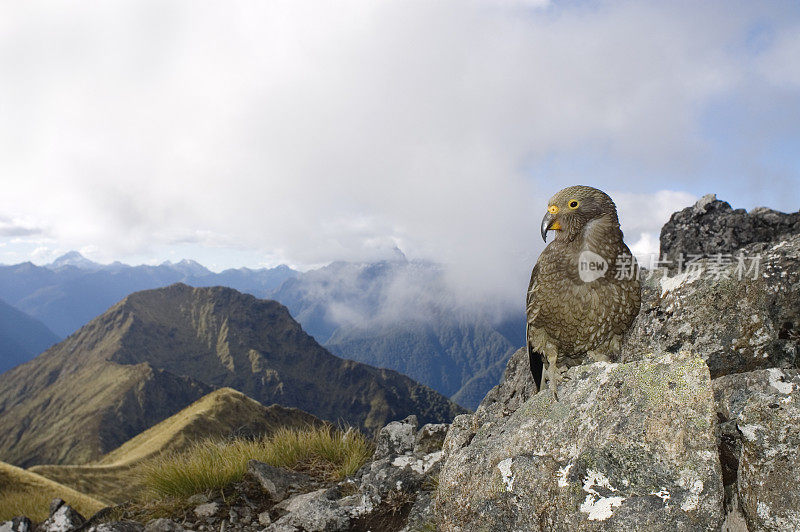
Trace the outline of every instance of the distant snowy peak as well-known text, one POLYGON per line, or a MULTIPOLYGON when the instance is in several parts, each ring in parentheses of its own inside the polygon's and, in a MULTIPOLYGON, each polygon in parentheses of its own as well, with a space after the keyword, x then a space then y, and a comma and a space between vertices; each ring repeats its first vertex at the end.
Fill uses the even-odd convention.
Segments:
POLYGON ((102 265, 85 258, 79 251, 71 251, 62 255, 46 266, 49 269, 54 270, 69 266, 87 270, 96 270, 102 268, 102 265))
POLYGON ((165 266, 189 276, 199 276, 212 274, 212 272, 196 261, 187 259, 184 259, 176 263, 170 261, 166 261, 161 264, 161 266, 165 266))

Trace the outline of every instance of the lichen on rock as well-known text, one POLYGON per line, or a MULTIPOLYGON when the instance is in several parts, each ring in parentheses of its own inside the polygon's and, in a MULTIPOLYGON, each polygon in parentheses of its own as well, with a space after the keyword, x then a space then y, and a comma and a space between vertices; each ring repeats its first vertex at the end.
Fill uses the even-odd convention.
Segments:
POLYGON ((623 364, 597 363, 570 368, 557 402, 547 392, 534 395, 509 416, 479 414, 457 418, 448 434, 437 499, 441 530, 717 530, 722 520, 722 480, 715 435, 715 412, 709 372, 703 360, 693 353, 662 354, 656 358, 623 364))

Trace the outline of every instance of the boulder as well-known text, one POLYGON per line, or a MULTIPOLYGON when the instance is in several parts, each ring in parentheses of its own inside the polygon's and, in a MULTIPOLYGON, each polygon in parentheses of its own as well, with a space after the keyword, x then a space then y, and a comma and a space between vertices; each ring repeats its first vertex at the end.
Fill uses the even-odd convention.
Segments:
POLYGON ((720 454, 723 464, 725 483, 730 487, 726 492, 726 505, 731 515, 741 512, 750 530, 780 531, 800 529, 800 455, 800 374, 797 370, 769 369, 727 376, 715 380, 713 384, 720 427, 720 454))
POLYGON ((702 255, 707 257, 718 254, 730 254, 753 243, 767 243, 780 241, 800 232, 800 212, 787 214, 762 207, 754 209, 748 213, 743 209, 734 209, 726 202, 718 200, 714 194, 709 194, 700 199, 695 205, 674 213, 661 230, 660 245, 661 258, 670 261, 670 269, 675 269, 682 256, 684 260, 693 255, 702 255))
POLYGON ((557 402, 546 391, 530 397, 513 413, 505 415, 498 401, 486 405, 485 412, 457 417, 447 436, 436 498, 439 529, 446 531, 495 530, 611 530, 618 531, 659 530, 719 530, 723 517, 723 485, 715 433, 715 410, 708 367, 699 356, 681 352, 623 364, 599 363, 577 366, 568 371, 557 402))
POLYGON ((285 499, 291 491, 298 491, 302 485, 308 484, 312 482, 312 478, 307 475, 272 466, 262 462, 251 459, 248 463, 248 473, 254 477, 274 502, 279 502, 285 499))
POLYGON ((794 235, 787 240, 767 246, 746 248, 743 252, 748 259, 744 268, 748 269, 758 261, 757 270, 738 272, 739 263, 719 264, 713 259, 698 261, 695 269, 668 277, 652 273, 643 280, 642 310, 635 320, 623 346, 621 362, 630 361, 652 352, 688 350, 700 353, 709 366, 712 378, 769 367, 795 368, 800 361, 800 267, 800 235, 794 235))

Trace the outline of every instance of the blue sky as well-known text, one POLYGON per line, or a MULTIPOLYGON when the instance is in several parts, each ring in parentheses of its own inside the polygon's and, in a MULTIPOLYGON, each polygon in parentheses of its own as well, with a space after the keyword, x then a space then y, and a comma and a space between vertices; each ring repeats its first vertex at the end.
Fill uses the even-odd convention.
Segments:
POLYGON ((0 262, 46 262, 73 248, 100 262, 154 263, 190 257, 214 269, 286 263, 303 269, 335 260, 372 260, 386 257, 396 245, 410 257, 450 264, 457 281, 493 291, 519 288, 543 246, 537 230, 547 198, 564 185, 591 184, 610 192, 618 202, 627 240, 641 252, 654 251, 660 227, 671 212, 712 191, 737 207, 769 206, 786 212, 800 209, 800 9, 796 2, 551 2, 544 0, 343 1, 335 2, 281 1, 261 2, 26 2, 4 6, 0 35, 0 262))

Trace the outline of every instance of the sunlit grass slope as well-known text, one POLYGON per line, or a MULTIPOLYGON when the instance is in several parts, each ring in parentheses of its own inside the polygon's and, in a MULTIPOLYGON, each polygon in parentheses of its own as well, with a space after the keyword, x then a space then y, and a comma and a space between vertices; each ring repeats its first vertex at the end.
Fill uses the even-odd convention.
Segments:
POLYGON ((138 485, 132 478, 132 470, 139 464, 161 453, 179 453, 200 441, 208 439, 223 440, 239 436, 250 437, 268 435, 283 427, 300 429, 312 426, 322 426, 322 422, 315 417, 302 411, 277 405, 266 407, 233 389, 225 388, 210 393, 174 415, 138 435, 92 464, 71 466, 53 465, 33 466, 30 470, 85 493, 118 502, 123 502, 131 497, 138 485))
POLYGON ((106 505, 103 501, 91 497, 37 474, 0 461, 0 522, 4 521, 16 516, 24 515, 36 521, 47 519, 50 501, 55 498, 61 498, 87 518, 106 505))

